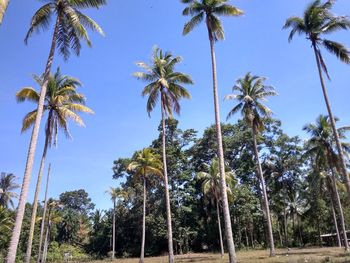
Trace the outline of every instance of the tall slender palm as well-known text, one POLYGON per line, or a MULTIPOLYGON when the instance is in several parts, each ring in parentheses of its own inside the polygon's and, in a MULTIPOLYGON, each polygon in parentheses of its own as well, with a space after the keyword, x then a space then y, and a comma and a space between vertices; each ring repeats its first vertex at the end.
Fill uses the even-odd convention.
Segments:
POLYGON ((41 222, 41 226, 40 233, 39 243, 37 259, 37 263, 40 263, 41 261, 42 244, 44 236, 45 226, 45 220, 47 211, 48 203, 48 190, 50 177, 51 169, 51 164, 50 162, 48 169, 47 179, 46 184, 45 194, 44 205, 43 214, 41 222))
POLYGON ((19 188, 19 186, 15 181, 16 178, 14 174, 8 173, 1 173, 0 178, 0 207, 8 208, 9 206, 14 207, 13 199, 18 197, 17 193, 13 191, 19 188))
POLYGON ((350 181, 348 177, 346 165, 341 145, 337 131, 336 125, 323 75, 323 71, 329 79, 328 69, 322 55, 321 47, 323 47, 332 54, 333 54, 344 63, 350 64, 350 51, 340 43, 324 38, 323 36, 342 29, 346 30, 350 28, 350 20, 344 16, 336 16, 330 12, 335 1, 330 0, 323 3, 319 0, 315 0, 305 9, 303 17, 298 17, 294 16, 287 19, 284 28, 291 28, 289 39, 290 42, 296 33, 300 35, 306 35, 306 39, 310 41, 314 52, 323 94, 329 116, 341 166, 340 166, 343 179, 345 181, 349 199, 350 199, 350 181))
POLYGON ((146 109, 149 115, 156 105, 160 97, 162 122, 162 148, 163 170, 165 191, 167 222, 168 243, 169 257, 169 263, 174 263, 173 243, 172 232, 171 212, 169 191, 168 182, 166 156, 165 119, 167 116, 171 118, 174 110, 178 115, 180 112, 180 107, 179 100, 182 98, 189 98, 191 97, 187 90, 181 85, 186 84, 194 84, 190 76, 183 73, 174 71, 177 64, 182 60, 180 56, 173 57, 170 52, 164 52, 159 48, 155 47, 153 53, 151 64, 150 66, 143 62, 136 63, 145 71, 133 73, 135 77, 148 83, 144 88, 142 92, 142 96, 148 96, 147 105, 146 109))
MULTIPOLYGON (((222 198, 221 196, 220 175, 219 162, 217 159, 213 159, 210 166, 208 168, 209 171, 207 172, 202 171, 197 174, 197 179, 202 181, 202 189, 203 193, 209 197, 216 207, 217 218, 219 234, 220 241, 221 257, 225 256, 224 255, 224 248, 223 243, 221 223, 220 216, 220 203, 222 198)), ((232 197, 232 189, 234 185, 234 174, 231 170, 226 168, 225 174, 225 178, 227 185, 227 194, 232 197)))
MULTIPOLYGON (((336 170, 340 170, 339 163, 339 156, 334 150, 334 140, 330 118, 326 116, 321 115, 317 118, 316 123, 306 124, 303 129, 310 134, 311 138, 307 141, 307 150, 306 155, 315 155, 315 161, 320 169, 324 169, 330 171, 331 175, 331 185, 334 189, 331 189, 331 195, 334 194, 336 204, 339 214, 343 237, 345 242, 344 241, 345 250, 348 251, 349 247, 347 240, 346 229, 342 206, 340 199, 339 194, 337 187, 336 170)), ((345 132, 350 130, 350 126, 346 126, 337 129, 337 133, 340 139, 345 139, 345 132)), ((346 152, 350 152, 350 143, 341 142, 342 147, 342 151, 346 152)), ((337 121, 337 118, 334 120, 337 121)))
POLYGON ((126 192, 120 188, 116 188, 110 187, 110 189, 106 191, 110 196, 113 203, 113 210, 112 235, 112 256, 111 254, 112 261, 115 257, 115 244, 116 234, 115 227, 116 207, 116 203, 118 198, 127 198, 127 192, 126 192))
POLYGON ((91 45, 86 28, 91 29, 103 34, 102 30, 96 22, 84 14, 79 10, 87 8, 98 8, 107 3, 106 0, 72 0, 68 1, 62 0, 50 0, 38 9, 32 18, 29 30, 25 38, 26 43, 33 33, 49 29, 51 20, 54 17, 55 22, 51 45, 48 58, 43 76, 43 84, 40 93, 37 110, 37 114, 33 128, 29 146, 24 176, 19 201, 14 228, 12 234, 7 256, 7 263, 14 263, 15 261, 20 234, 23 220, 25 206, 34 159, 34 157, 44 104, 47 87, 52 64, 54 58, 56 47, 66 60, 69 58, 71 48, 76 55, 80 55, 81 43, 82 38, 90 47, 91 45))
MULTIPOLYGON (((49 243, 50 243, 51 233, 52 226, 63 221, 62 214, 58 212, 58 209, 60 209, 64 206, 58 202, 60 201, 58 201, 50 198, 48 202, 48 213, 46 221, 47 221, 44 240, 43 251, 41 258, 41 263, 46 263, 48 251, 49 243)), ((42 219, 45 220, 45 219, 46 218, 42 219)))
POLYGON ((233 92, 237 92, 237 94, 231 94, 226 96, 225 99, 228 100, 234 99, 238 101, 238 104, 228 113, 227 119, 239 111, 240 111, 245 121, 252 131, 254 153, 256 161, 257 171, 260 180, 266 219, 270 246, 270 256, 274 256, 275 252, 273 234, 269 205, 265 182, 259 156, 257 137, 259 133, 264 130, 264 122, 263 117, 269 117, 272 112, 269 108, 262 104, 261 101, 265 101, 267 96, 273 96, 277 95, 273 87, 264 85, 265 77, 252 76, 249 72, 244 77, 237 80, 233 88, 233 92))
POLYGON ((8 6, 9 2, 9 0, 0 0, 0 24, 2 23, 4 15, 8 6))
POLYGON ((243 11, 229 4, 228 5, 228 0, 181 0, 183 4, 189 4, 183 11, 183 15, 187 16, 188 15, 192 16, 191 20, 184 25, 183 34, 185 35, 192 31, 194 28, 204 20, 206 24, 209 38, 212 66, 213 89, 214 103, 215 116, 217 139, 218 154, 219 160, 222 192, 222 197, 226 236, 228 247, 230 263, 236 262, 236 256, 233 238, 232 231, 229 207, 227 196, 225 177, 225 170, 224 159, 220 118, 220 109, 219 105, 217 81, 216 62, 214 44, 216 41, 224 39, 224 32, 222 24, 218 16, 238 16, 243 14, 243 11))
MULTIPOLYGON (((49 76, 49 80, 47 86, 47 90, 45 98, 44 111, 48 112, 45 131, 45 142, 39 170, 34 198, 33 204, 32 215, 26 254, 26 263, 30 263, 32 246, 36 217, 39 193, 40 191, 41 180, 48 148, 57 142, 58 129, 62 129, 68 138, 70 135, 68 128, 68 118, 78 124, 84 126, 84 122, 78 114, 78 112, 93 113, 91 109, 85 106, 85 98, 83 94, 77 93, 77 87, 82 86, 78 79, 68 76, 62 75, 59 68, 58 68, 55 74, 49 76)), ((38 103, 40 95, 34 88, 27 87, 20 90, 16 95, 18 102, 21 102, 29 100, 38 103)), ((22 132, 24 132, 33 126, 38 112, 37 108, 27 114, 23 119, 22 132)), ((40 86, 43 84, 43 79, 35 76, 34 78, 40 86)))
POLYGON ((141 251, 139 263, 144 263, 145 240, 146 218, 146 207, 147 179, 151 176, 157 176, 162 177, 162 170, 163 166, 159 156, 153 152, 151 148, 146 148, 141 151, 137 153, 135 160, 128 165, 128 170, 133 171, 136 177, 140 178, 143 182, 143 215, 142 234, 141 251))

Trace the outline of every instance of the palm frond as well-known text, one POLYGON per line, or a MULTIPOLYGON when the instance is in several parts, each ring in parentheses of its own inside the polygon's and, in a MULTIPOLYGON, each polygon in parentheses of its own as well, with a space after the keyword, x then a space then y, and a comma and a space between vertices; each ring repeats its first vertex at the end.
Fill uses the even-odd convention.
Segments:
POLYGON ((227 4, 222 4, 222 5, 214 7, 213 10, 213 11, 216 15, 223 16, 239 16, 244 14, 245 13, 241 10, 231 5, 227 4))
POLYGON ((305 34, 306 32, 306 27, 303 19, 299 17, 295 16, 294 16, 287 19, 284 26, 283 25, 283 29, 292 28, 288 38, 289 42, 291 41, 296 33, 300 34, 298 35, 305 34))
POLYGON ((107 4, 107 1, 105 0, 70 0, 70 4, 75 7, 78 8, 97 8, 97 9, 107 4))
POLYGON ((80 21, 82 25, 92 30, 97 32, 103 36, 105 36, 105 34, 101 27, 99 26, 97 22, 96 22, 92 19, 89 17, 85 15, 79 11, 75 10, 77 11, 75 11, 78 16, 80 21))
POLYGON ((22 127, 21 131, 22 133, 24 132, 34 125, 37 115, 37 111, 36 109, 32 111, 28 113, 27 113, 23 119, 22 123, 22 127))
POLYGON ((230 119, 231 117, 243 108, 243 103, 240 103, 238 104, 231 109, 226 118, 226 120, 230 119))
POLYGON ((350 51, 343 45, 337 42, 328 40, 323 40, 322 43, 323 46, 331 53, 335 55, 339 59, 343 62, 347 64, 350 64, 350 51))
POLYGON ((142 80, 146 82, 154 81, 156 80, 156 76, 152 74, 143 72, 135 72, 134 71, 133 76, 140 80, 142 80))
POLYGON ((53 3, 48 3, 39 8, 34 15, 31 20, 30 27, 26 35, 25 40, 26 45, 28 41, 28 40, 32 35, 35 32, 40 32, 41 30, 45 30, 49 27, 51 19, 52 14, 55 7, 53 3))
POLYGON ((190 21, 185 24, 183 30, 183 35, 187 35, 189 33, 198 25, 203 21, 204 17, 204 12, 200 12, 199 14, 191 18, 190 21))
POLYGON ((16 98, 17 102, 31 101, 37 103, 38 103, 40 96, 32 87, 26 87, 24 88, 23 88, 19 91, 16 94, 16 98))
POLYGON ((9 3, 9 0, 0 0, 0 26, 3 20, 3 18, 9 3))
POLYGON ((338 16, 340 17, 335 17, 333 18, 327 23, 322 27, 322 33, 327 34, 335 32, 339 30, 345 30, 350 29, 350 20, 345 16, 338 16))
POLYGON ((216 41, 220 40, 224 40, 225 36, 224 35, 224 30, 221 22, 219 18, 214 15, 211 15, 210 20, 211 26, 214 36, 214 40, 216 41))
POLYGON ((94 114, 94 111, 88 107, 85 106, 81 104, 73 103, 69 103, 63 106, 64 107, 70 110, 78 112, 82 112, 90 114, 94 114))

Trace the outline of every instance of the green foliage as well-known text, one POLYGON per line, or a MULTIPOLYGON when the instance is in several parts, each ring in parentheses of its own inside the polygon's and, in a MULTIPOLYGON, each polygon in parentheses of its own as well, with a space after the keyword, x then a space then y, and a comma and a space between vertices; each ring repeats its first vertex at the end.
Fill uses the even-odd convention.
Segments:
MULTIPOLYGON (((69 139, 71 136, 68 129, 68 118, 80 126, 85 126, 82 118, 77 114, 81 112, 93 114, 93 111, 85 105, 85 95, 78 93, 76 89, 82 85, 78 79, 66 75, 62 75, 60 69, 58 68, 55 74, 51 74, 48 79, 47 90, 45 98, 44 111, 48 112, 45 131, 47 139, 48 146, 50 146, 57 143, 58 130, 61 129, 69 139)), ((39 101, 40 94, 34 89, 30 87, 25 87, 16 93, 17 102, 32 101, 37 104, 39 101)), ((37 109, 35 109, 24 116, 22 127, 22 132, 25 132, 33 126, 35 122, 37 114, 37 109)), ((40 87, 42 86, 44 81, 43 77, 34 76, 35 80, 40 87)))
POLYGON ((350 64, 350 52, 343 44, 324 38, 324 37, 331 33, 341 30, 346 30, 350 29, 350 21, 347 16, 336 16, 331 11, 335 1, 329 1, 313 0, 304 11, 303 17, 294 16, 287 19, 284 26, 284 29, 291 28, 289 36, 289 41, 291 41, 296 34, 301 35, 306 35, 306 38, 311 41, 313 47, 315 48, 320 61, 321 67, 326 74, 330 79, 327 67, 322 56, 320 47, 324 47, 328 51, 345 63, 350 64))
POLYGON ((184 25, 183 34, 185 35, 192 31, 194 28, 204 20, 207 25, 210 38, 216 41, 224 39, 224 31, 223 27, 219 18, 221 16, 239 16, 243 14, 243 11, 227 3, 227 0, 212 1, 204 0, 181 0, 181 2, 188 5, 183 11, 183 15, 188 16, 192 16, 189 22, 184 25))
POLYGON ((82 262, 88 260, 90 257, 86 254, 82 248, 68 244, 62 243, 64 244, 58 245, 60 244, 56 242, 52 242, 50 245, 48 252, 47 259, 50 262, 62 262, 67 259, 65 259, 65 254, 69 254, 69 260, 72 261, 77 261, 82 262))
POLYGON ((81 9, 90 8, 98 8, 106 4, 106 0, 76 0, 70 1, 50 0, 38 9, 31 20, 30 27, 25 38, 25 42, 27 43, 30 37, 36 32, 44 31, 49 29, 53 16, 55 20, 55 28, 57 32, 55 36, 55 41, 57 41, 57 48, 66 61, 70 55, 71 49, 76 55, 80 55, 81 44, 80 40, 84 40, 89 47, 91 44, 87 31, 89 29, 97 32, 103 35, 103 31, 95 21, 81 12, 81 9))
POLYGON ((17 189, 18 189, 19 185, 15 183, 15 179, 16 179, 15 175, 10 173, 6 173, 2 172, 0 176, 0 209, 1 207, 5 208, 14 207, 13 199, 17 197, 17 193, 13 191, 17 189))
POLYGON ((180 107, 179 100, 182 98, 191 98, 191 97, 187 90, 181 85, 186 84, 193 84, 191 77, 189 75, 175 71, 175 66, 181 62, 182 58, 178 56, 174 57, 170 51, 163 53, 162 49, 155 47, 153 51, 151 66, 143 62, 138 62, 137 66, 144 70, 143 72, 135 72, 134 75, 137 79, 144 81, 149 84, 142 90, 142 96, 148 96, 147 105, 147 111, 149 115, 155 107, 160 98, 162 109, 167 116, 171 117, 174 110, 178 115, 180 112, 180 107))
POLYGON ((59 199, 59 203, 65 207, 67 209, 71 209, 81 214, 85 215, 89 215, 92 211, 94 209, 95 205, 88 196, 88 194, 84 189, 80 189, 78 190, 72 191, 68 191, 61 194, 60 195, 59 199))

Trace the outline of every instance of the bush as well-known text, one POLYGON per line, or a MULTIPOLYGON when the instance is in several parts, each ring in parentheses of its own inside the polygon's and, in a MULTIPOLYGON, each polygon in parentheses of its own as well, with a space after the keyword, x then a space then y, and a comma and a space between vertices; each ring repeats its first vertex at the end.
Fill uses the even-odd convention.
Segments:
POLYGON ((84 261, 90 259, 90 257, 86 254, 84 252, 80 247, 75 246, 68 244, 62 244, 60 245, 56 242, 52 242, 50 245, 47 257, 48 261, 51 262, 64 261, 65 259, 65 254, 70 254, 69 261, 84 261))

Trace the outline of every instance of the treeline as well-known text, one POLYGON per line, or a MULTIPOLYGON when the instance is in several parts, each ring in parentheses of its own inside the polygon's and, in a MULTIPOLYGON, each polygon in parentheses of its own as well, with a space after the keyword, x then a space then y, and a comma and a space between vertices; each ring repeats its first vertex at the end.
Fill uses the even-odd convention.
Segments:
MULTIPOLYGON (((288 247, 318 245, 337 245, 336 228, 340 229, 340 219, 334 196, 328 181, 330 174, 329 167, 323 166, 320 153, 322 148, 315 150, 315 140, 320 139, 313 133, 308 141, 304 142, 297 136, 290 136, 283 132, 280 120, 265 119, 265 129, 258 138, 258 146, 263 173, 265 178, 271 214, 274 242, 277 247, 288 247), (322 242, 321 234, 334 233, 333 239, 322 242)), ((138 256, 141 248, 143 204, 143 183, 139 176, 129 168, 130 163, 137 161, 139 150, 132 157, 115 160, 113 167, 113 178, 122 181, 115 198, 115 210, 111 201, 111 209, 107 211, 96 209, 85 189, 62 193, 57 200, 50 199, 48 203, 49 231, 47 258, 49 262, 63 260, 66 253, 76 258, 100 258, 111 256, 112 247, 113 211, 115 211, 115 229, 116 236, 115 251, 117 257, 138 256)), ((205 191, 203 178, 199 176, 200 172, 211 174, 211 169, 216 157, 216 147, 215 126, 208 127, 200 137, 194 129, 181 130, 176 119, 166 119, 166 146, 175 254, 206 251, 220 252, 220 243, 216 203, 212 191, 205 191)), ((255 248, 265 248, 269 246, 266 223, 264 219, 261 186, 257 176, 251 132, 245 122, 240 121, 236 124, 222 124, 225 160, 228 174, 233 180, 228 180, 230 210, 235 244, 238 249, 255 248)), ((148 176, 147 181, 146 228, 145 256, 160 255, 167 253, 167 238, 164 182, 162 176, 148 176)), ((1 230, 0 248, 3 254, 8 246, 14 214, 10 207, 11 198, 2 199, 0 212, 1 230)), ((20 241, 18 259, 23 258, 26 249, 31 217, 31 205, 27 204, 20 241)), ((345 221, 349 223, 350 217, 345 187, 341 180, 337 180, 338 191, 344 208, 345 221)), ((320 116, 316 122, 304 127, 314 126, 324 133, 331 130, 324 116, 320 116)), ((156 156, 162 152, 162 139, 161 135, 148 146, 156 156)), ((36 224, 33 246, 33 256, 37 254, 40 231, 40 224, 36 224)), ((39 204, 38 219, 42 219, 43 207, 39 204)), ((221 202, 219 200, 219 215, 222 222, 221 202)), ((8 187, 8 197, 14 187, 8 187)), ((5 181, 6 174, 3 174, 1 182, 5 181)), ((9 185, 15 186, 13 179, 9 185)))

